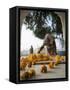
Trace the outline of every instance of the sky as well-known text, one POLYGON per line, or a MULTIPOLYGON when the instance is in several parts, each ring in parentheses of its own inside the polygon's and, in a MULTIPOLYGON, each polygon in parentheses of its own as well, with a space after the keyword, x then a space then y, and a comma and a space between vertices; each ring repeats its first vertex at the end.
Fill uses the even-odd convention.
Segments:
POLYGON ((20 46, 21 50, 21 51, 30 49, 31 45, 32 45, 34 49, 38 48, 39 47, 43 44, 43 40, 39 39, 40 38, 35 37, 32 31, 28 29, 26 29, 26 27, 23 23, 21 30, 21 48, 20 46))

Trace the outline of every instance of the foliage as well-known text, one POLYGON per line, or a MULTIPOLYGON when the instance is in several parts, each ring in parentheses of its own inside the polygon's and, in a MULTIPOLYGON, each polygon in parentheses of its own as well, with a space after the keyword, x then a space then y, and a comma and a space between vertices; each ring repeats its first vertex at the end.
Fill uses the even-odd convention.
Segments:
POLYGON ((62 25, 60 17, 54 12, 50 11, 42 10, 38 10, 40 11, 30 11, 30 13, 26 16, 24 20, 24 24, 26 24, 27 28, 28 30, 28 28, 33 31, 35 36, 41 39, 43 39, 46 33, 52 32, 52 33, 56 32, 54 33, 58 34, 62 33, 62 25))

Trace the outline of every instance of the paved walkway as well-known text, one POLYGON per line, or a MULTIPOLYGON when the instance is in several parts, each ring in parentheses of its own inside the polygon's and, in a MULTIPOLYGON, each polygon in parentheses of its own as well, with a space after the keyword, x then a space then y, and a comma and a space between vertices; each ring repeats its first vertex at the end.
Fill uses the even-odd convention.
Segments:
MULTIPOLYGON (((59 64, 59 65, 52 69, 49 69, 47 65, 46 65, 48 70, 47 73, 41 73, 40 70, 41 66, 39 65, 35 65, 33 66, 36 72, 36 76, 35 76, 32 78, 30 79, 45 79, 58 78, 64 78, 65 76, 65 64, 59 64)), ((23 73, 23 71, 20 72, 23 73)))
POLYGON ((40 70, 40 65, 35 65, 36 75, 36 76, 32 78, 34 79, 44 79, 57 78, 64 78, 65 76, 65 64, 59 64, 59 65, 54 68, 55 69, 49 69, 49 67, 47 73, 41 73, 40 70))

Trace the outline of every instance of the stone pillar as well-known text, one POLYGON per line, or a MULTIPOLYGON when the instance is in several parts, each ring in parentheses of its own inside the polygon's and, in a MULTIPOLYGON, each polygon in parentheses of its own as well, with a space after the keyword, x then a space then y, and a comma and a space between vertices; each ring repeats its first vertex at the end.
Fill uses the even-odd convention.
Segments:
POLYGON ((22 26, 24 19, 29 12, 30 11, 25 10, 21 10, 20 13, 20 26, 22 29, 22 26))
POLYGON ((64 42, 64 46, 63 50, 65 50, 65 31, 66 33, 65 28, 66 28, 65 21, 66 23, 65 18, 65 12, 56 12, 56 15, 57 13, 60 18, 62 23, 62 26, 63 36, 64 42))

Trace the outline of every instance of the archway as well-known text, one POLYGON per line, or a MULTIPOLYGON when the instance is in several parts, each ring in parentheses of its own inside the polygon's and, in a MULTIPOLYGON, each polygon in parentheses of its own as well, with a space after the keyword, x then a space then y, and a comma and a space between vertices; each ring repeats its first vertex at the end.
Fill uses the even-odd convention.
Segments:
POLYGON ((59 36, 54 38, 56 38, 60 37, 61 40, 61 37, 63 41, 62 35, 64 38, 64 34, 63 27, 64 29, 63 24, 65 27, 62 14, 64 13, 61 14, 61 12, 51 12, 47 11, 49 12, 45 11, 37 11, 33 12, 35 11, 22 10, 20 16, 20 22, 21 28, 24 22, 24 19, 25 21, 26 27, 28 27, 31 31, 32 29, 34 33, 36 37, 41 38, 39 39, 43 39, 45 35, 45 33, 48 33, 49 31, 53 33, 55 37, 56 36, 59 36), (38 23, 36 30, 33 30, 36 26, 32 27, 34 26, 30 26, 30 23, 33 24, 34 22, 35 19, 35 23, 38 23), (30 18, 31 21, 31 19, 33 20, 29 23, 27 19, 26 21, 27 18, 30 18), (45 25, 43 21, 44 19, 44 21, 47 20, 46 22, 46 26, 45 25), (47 23, 48 21, 51 22, 52 22, 50 26, 50 23, 47 23), (36 22, 37 17, 38 19, 36 22), (27 26, 28 24, 29 26, 27 26))

